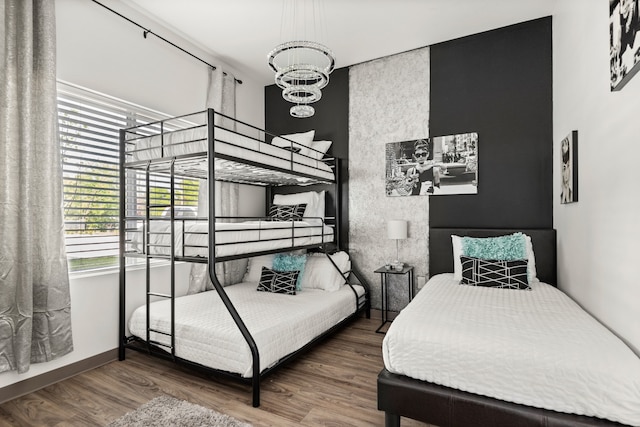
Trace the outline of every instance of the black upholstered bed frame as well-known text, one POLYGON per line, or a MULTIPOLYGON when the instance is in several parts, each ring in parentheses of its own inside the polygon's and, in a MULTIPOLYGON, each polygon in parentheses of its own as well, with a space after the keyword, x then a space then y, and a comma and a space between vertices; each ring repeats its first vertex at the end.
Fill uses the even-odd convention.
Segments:
MULTIPOLYGON (((378 409, 385 411, 385 423, 387 427, 400 426, 400 416, 407 417, 443 427, 492 426, 511 427, 557 427, 580 426, 621 426, 622 424, 595 418, 561 413, 522 405, 474 394, 395 374, 383 369, 378 376, 378 409)), ((556 232, 552 229, 474 229, 432 228, 429 232, 429 268, 430 276, 441 273, 453 271, 453 263, 451 235, 479 237, 491 237, 521 231, 531 236, 535 254, 537 275, 540 280, 556 286, 556 232)))

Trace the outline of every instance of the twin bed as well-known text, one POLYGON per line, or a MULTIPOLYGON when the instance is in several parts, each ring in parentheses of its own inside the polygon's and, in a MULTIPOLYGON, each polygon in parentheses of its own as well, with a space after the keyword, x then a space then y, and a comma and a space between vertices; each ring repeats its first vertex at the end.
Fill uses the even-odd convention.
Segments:
POLYGON ((640 425, 640 359, 619 339, 564 294, 548 283, 555 283, 555 230, 521 230, 532 238, 538 280, 531 281, 530 290, 502 289, 460 285, 460 279, 454 277, 454 255, 451 236, 489 237, 509 234, 517 230, 430 229, 430 271, 432 278, 395 320, 384 339, 382 350, 385 366, 378 379, 378 407, 386 412, 386 426, 399 426, 401 415, 441 426, 497 425, 506 426, 557 426, 640 425))
POLYGON ((361 313, 370 310, 367 285, 352 268, 348 255, 339 248, 340 221, 326 212, 340 213, 340 179, 337 159, 324 157, 331 143, 313 140, 313 132, 279 137, 209 109, 205 111, 121 130, 121 223, 124 233, 120 233, 121 261, 120 288, 120 360, 125 358, 125 348, 143 351, 212 373, 250 383, 253 391, 252 406, 260 405, 260 379, 361 313), (214 203, 208 203, 208 213, 186 218, 176 214, 184 196, 181 192, 187 180, 208 180, 208 193, 198 195, 216 201, 216 180, 266 187, 266 216, 249 218, 216 215, 214 203), (208 291, 182 296, 176 293, 176 262, 207 263, 209 279, 208 291), (126 305, 128 284, 127 259, 142 258, 145 264, 145 304, 128 316, 126 305), (247 271, 241 283, 224 285, 216 273, 216 263, 249 257, 247 271), (170 292, 160 292, 151 277, 152 262, 158 258, 170 262, 170 292), (324 206, 327 200, 335 202, 335 206, 324 206))

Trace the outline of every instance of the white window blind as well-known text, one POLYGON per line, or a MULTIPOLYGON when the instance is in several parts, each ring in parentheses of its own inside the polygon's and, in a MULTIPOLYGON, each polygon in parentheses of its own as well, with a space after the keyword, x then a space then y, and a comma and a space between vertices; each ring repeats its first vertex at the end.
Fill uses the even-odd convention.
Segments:
MULTIPOLYGON (((118 265, 119 251, 119 148, 119 129, 147 123, 165 118, 158 113, 99 94, 58 83, 58 107, 59 135, 63 166, 65 233, 67 254, 71 271, 85 270, 118 265)), ((126 178, 127 186, 126 193, 129 209, 135 210, 132 215, 145 216, 147 200, 144 173, 131 172, 126 178)), ((193 180, 179 180, 175 182, 175 205, 197 207, 198 182, 193 180)), ((151 185, 149 203, 153 204, 169 198, 169 178, 163 174, 150 177, 151 185)), ((152 215, 169 215, 163 212, 153 212, 152 215)), ((190 211, 196 208, 184 208, 190 211)))

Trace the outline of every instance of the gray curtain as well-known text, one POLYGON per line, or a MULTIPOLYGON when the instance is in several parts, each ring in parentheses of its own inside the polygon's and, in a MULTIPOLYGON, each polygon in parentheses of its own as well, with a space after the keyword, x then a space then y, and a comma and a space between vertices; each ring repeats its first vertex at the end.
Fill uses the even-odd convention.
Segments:
POLYGON ((3 21, 0 25, 0 100, 0 371, 16 370, 20 373, 26 372, 31 364, 52 360, 73 351, 71 327, 69 283, 64 241, 62 201, 62 172, 57 130, 56 93, 56 75, 55 2, 48 0, 0 0, 0 11, 3 21))
MULTIPOLYGON (((216 111, 231 117, 235 117, 235 98, 236 84, 234 76, 227 72, 223 72, 222 68, 218 66, 215 71, 210 69, 206 103, 206 108, 212 108, 216 111)), ((215 192, 216 196, 215 205, 215 215, 220 216, 238 216, 239 185, 234 183, 215 182, 215 192)), ((241 281, 246 270, 246 260, 237 260, 216 264, 216 275, 223 285, 235 284, 241 281)), ((200 292, 205 290, 214 289, 208 277, 206 265, 202 264, 194 264, 191 269, 189 289, 188 294, 200 292)), ((200 181, 198 216, 208 216, 208 185, 207 181, 200 181)), ((223 126, 228 129, 234 129, 234 121, 216 115, 216 125, 223 126)))

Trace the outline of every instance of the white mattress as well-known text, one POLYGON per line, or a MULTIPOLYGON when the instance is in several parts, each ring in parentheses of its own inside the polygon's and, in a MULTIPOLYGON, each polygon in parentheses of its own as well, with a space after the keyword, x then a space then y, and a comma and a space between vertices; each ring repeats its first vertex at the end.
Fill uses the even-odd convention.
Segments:
MULTIPOLYGON (((300 291, 295 295, 287 295, 256 291, 257 283, 248 282, 226 287, 226 292, 252 335, 259 350, 261 372, 285 356, 297 350, 356 311, 356 299, 352 289, 348 285, 335 292, 307 289, 300 291)), ((176 356, 213 368, 239 374, 246 378, 252 375, 252 360, 249 348, 215 290, 177 298, 175 302, 176 334, 176 356)), ((151 328, 170 332, 170 300, 151 303, 151 328)), ((146 307, 142 306, 135 310, 129 322, 129 330, 135 335, 146 339, 146 307)), ((152 332, 150 339, 169 344, 169 337, 152 332)), ((353 286, 360 295, 365 294, 362 286, 353 286)))
MULTIPOLYGON (((230 256, 277 249, 326 243, 332 242, 334 238, 333 227, 324 225, 324 227, 303 221, 246 221, 235 223, 216 223, 216 246, 215 253, 216 257, 230 256)), ((208 257, 208 222, 184 221, 186 232, 182 233, 183 221, 177 220, 175 224, 175 256, 200 257, 208 257)), ((150 255, 170 255, 170 221, 159 220, 151 223, 150 246, 150 255)), ((133 232, 131 250, 142 251, 142 231, 133 232)))
POLYGON ((533 283, 531 292, 457 285, 451 273, 434 276, 393 322, 383 342, 383 355, 385 366, 390 372, 506 401, 568 413, 598 417, 633 425, 640 425, 640 359, 619 339, 559 290, 544 283, 533 283))
MULTIPOLYGON (((333 171, 325 162, 307 157, 235 132, 216 126, 214 132, 216 153, 228 155, 233 157, 295 172, 302 173, 324 179, 331 180, 335 179, 333 171)), ((197 153, 208 152, 207 127, 199 127, 193 129, 183 130, 165 134, 163 141, 159 135, 131 140, 135 145, 127 144, 127 152, 132 155, 126 161, 150 160, 197 153), (165 150, 160 149, 162 143, 165 150)))

